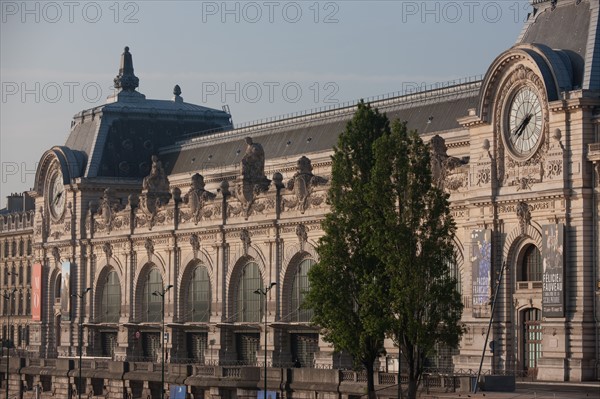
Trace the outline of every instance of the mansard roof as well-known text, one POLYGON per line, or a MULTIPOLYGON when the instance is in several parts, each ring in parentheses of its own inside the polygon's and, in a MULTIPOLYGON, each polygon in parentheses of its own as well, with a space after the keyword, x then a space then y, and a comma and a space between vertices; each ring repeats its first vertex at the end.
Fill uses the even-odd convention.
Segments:
MULTIPOLYGON (((352 118, 356 109, 355 105, 252 125, 228 131, 201 135, 161 149, 160 157, 168 174, 186 173, 205 169, 222 168, 237 164, 241 161, 245 150, 244 138, 250 136, 262 145, 268 158, 291 157, 295 158, 310 153, 331 151, 336 144, 339 134, 343 132, 348 121, 352 118)), ((466 116, 469 108, 476 108, 481 81, 462 84, 375 101, 366 101, 386 114, 390 120, 406 121, 409 129, 415 129, 421 134, 432 134, 461 128, 456 119, 466 116)))
POLYGON ((600 2, 596 0, 532 0, 533 12, 529 17, 515 45, 524 44, 543 44, 556 51, 561 51, 570 58, 573 69, 573 87, 592 90, 600 90, 600 27, 599 22, 600 2))
POLYGON ((175 87, 172 100, 160 100, 148 99, 136 90, 140 81, 134 74, 132 56, 127 46, 121 56, 119 72, 114 81, 115 93, 108 98, 106 104, 79 112, 73 117, 70 134, 64 146, 70 149, 84 154, 86 162, 82 177, 98 177, 141 178, 149 173, 151 156, 156 154, 158 148, 175 143, 191 132, 216 128, 227 129, 231 128, 230 115, 226 112, 184 102, 179 85, 175 87))

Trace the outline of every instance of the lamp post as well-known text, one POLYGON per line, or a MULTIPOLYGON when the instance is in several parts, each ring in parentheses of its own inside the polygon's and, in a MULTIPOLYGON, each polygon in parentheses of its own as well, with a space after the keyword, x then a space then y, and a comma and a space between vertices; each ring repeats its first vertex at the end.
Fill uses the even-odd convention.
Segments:
POLYGON ((265 335, 264 352, 264 399, 267 399, 267 294, 276 284, 275 282, 271 282, 269 286, 264 289, 258 289, 254 291, 255 294, 264 295, 264 331, 265 335))
POLYGON ((80 298, 79 327, 79 337, 78 341, 79 357, 79 373, 77 389, 78 391, 78 398, 81 399, 81 391, 82 369, 82 354, 83 346, 82 348, 83 326, 83 303, 85 295, 92 289, 88 287, 80 294, 72 294, 71 296, 75 298, 80 298))
POLYGON ((161 338, 162 359, 161 364, 161 399, 164 399, 164 386, 165 372, 164 368, 165 362, 165 358, 164 335, 164 325, 165 313, 164 315, 165 297, 166 293, 174 286, 172 285, 168 285, 161 291, 156 291, 152 293, 152 295, 161 297, 162 305, 161 310, 162 308, 162 315, 161 338))
POLYGON ((9 342, 10 334, 10 317, 12 312, 11 305, 12 304, 11 297, 16 291, 17 293, 17 288, 12 288, 12 290, 6 290, 6 293, 2 295, 6 301, 8 301, 7 327, 7 335, 5 340, 6 346, 6 399, 9 399, 9 350, 10 346, 9 342))

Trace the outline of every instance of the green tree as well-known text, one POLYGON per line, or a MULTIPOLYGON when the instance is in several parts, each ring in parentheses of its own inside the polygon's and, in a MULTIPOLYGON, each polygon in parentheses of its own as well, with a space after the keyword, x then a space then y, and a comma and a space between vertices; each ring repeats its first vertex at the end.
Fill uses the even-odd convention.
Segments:
POLYGON ((369 189, 370 249, 385 266, 385 281, 390 283, 386 303, 389 334, 401 350, 408 367, 409 379, 408 398, 415 398, 422 376, 426 357, 433 354, 437 343, 457 347, 462 331, 459 324, 463 307, 456 285, 456 279, 451 276, 449 266, 454 260, 453 243, 455 227, 449 208, 448 195, 432 183, 429 145, 425 144, 415 131, 409 132, 404 124, 397 122, 393 124, 392 134, 383 136, 375 143, 373 154, 375 161, 369 189))
POLYGON ((382 354, 386 325, 386 285, 382 278, 384 274, 384 265, 369 246, 371 224, 366 211, 370 207, 368 190, 370 186, 371 174, 376 161, 372 146, 377 139, 390 134, 388 118, 361 101, 352 120, 348 122, 345 131, 340 135, 332 159, 332 178, 327 201, 331 208, 322 225, 325 233, 318 245, 319 262, 312 267, 309 273, 310 288, 304 305, 314 311, 312 322, 321 327, 324 339, 332 344, 336 350, 350 353, 356 365, 361 365, 366 369, 368 380, 367 390, 370 398, 375 398, 374 383, 374 361, 382 354))

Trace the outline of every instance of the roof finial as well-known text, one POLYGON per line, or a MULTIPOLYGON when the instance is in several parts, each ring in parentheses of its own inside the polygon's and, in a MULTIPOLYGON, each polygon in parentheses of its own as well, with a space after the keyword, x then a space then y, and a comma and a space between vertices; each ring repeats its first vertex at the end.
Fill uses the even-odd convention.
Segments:
POLYGON ((129 47, 126 46, 121 56, 119 74, 115 77, 114 82, 114 86, 115 88, 127 91, 134 91, 139 85, 139 79, 134 75, 134 71, 131 53, 129 51, 129 47))

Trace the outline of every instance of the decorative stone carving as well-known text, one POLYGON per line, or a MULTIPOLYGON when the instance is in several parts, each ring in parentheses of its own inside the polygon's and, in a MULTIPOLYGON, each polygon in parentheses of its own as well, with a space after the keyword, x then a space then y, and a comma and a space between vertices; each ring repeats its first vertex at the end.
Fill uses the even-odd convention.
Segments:
POLYGON ((149 260, 151 260, 154 253, 154 246, 153 241, 149 238, 147 238, 144 245, 147 252, 147 256, 149 260))
POLYGON ((449 191, 455 191, 462 187, 468 186, 468 168, 463 166, 464 164, 460 159, 447 154, 447 148, 445 144, 445 140, 439 135, 435 135, 430 141, 431 147, 431 160, 432 176, 434 183, 440 188, 449 191))
POLYGON ((98 214, 100 217, 99 221, 101 226, 100 229, 104 228, 110 233, 114 227, 114 223, 116 215, 122 208, 119 202, 112 198, 112 190, 108 187, 104 192, 98 211, 98 214))
POLYGON ((518 218, 520 230, 521 230, 521 235, 525 235, 527 228, 530 224, 531 220, 531 210, 529 205, 525 201, 520 201, 516 207, 516 213, 518 218))
POLYGON ((60 249, 57 247, 53 247, 51 251, 52 256, 56 265, 60 265, 60 249))
POLYGON ((188 208, 187 213, 185 210, 181 210, 183 218, 188 220, 191 219, 196 224, 204 218, 210 218, 214 212, 212 209, 208 209, 205 215, 205 204, 209 201, 213 201, 216 197, 216 195, 204 189, 205 185, 203 176, 197 173, 192 176, 191 183, 191 187, 183 198, 183 202, 188 208))
POLYGON ((327 184, 328 180, 325 178, 312 174, 313 167, 310 159, 305 156, 303 156, 297 160, 297 171, 292 178, 287 183, 287 189, 293 192, 295 198, 291 199, 287 198, 282 201, 286 209, 298 209, 303 214, 311 204, 309 200, 313 192, 315 187, 327 184))
POLYGON ((545 177, 550 180, 563 178, 564 148, 561 142, 561 131, 557 128, 552 133, 549 145, 548 152, 546 156, 544 168, 545 177))
POLYGON ((103 250, 105 254, 107 261, 109 261, 113 254, 112 245, 109 243, 104 243, 102 247, 103 250))
POLYGON ((138 211, 136 217, 136 226, 147 226, 150 230, 156 223, 163 223, 167 220, 168 215, 159 212, 168 202, 171 197, 169 190, 169 182, 161 163, 157 156, 152 156, 152 165, 150 174, 143 179, 143 190, 140 196, 138 211))
POLYGON ((200 249, 200 239, 198 235, 196 234, 192 234, 190 237, 190 244, 192 248, 194 256, 194 258, 197 258, 198 257, 198 253, 200 249))
POLYGON ((244 255, 246 256, 248 255, 248 251, 250 247, 251 243, 251 236, 248 230, 247 229, 243 229, 240 233, 240 239, 242 242, 244 255))
POLYGON ((296 228, 295 232, 298 238, 300 246, 302 251, 304 251, 305 245, 308 239, 307 229, 305 225, 301 224, 300 224, 296 226, 296 228))
POLYGON ((242 183, 237 185, 231 193, 239 202, 246 218, 249 216, 251 208, 257 196, 267 191, 271 181, 265 176, 264 171, 265 156, 263 148, 259 143, 255 143, 249 136, 245 139, 247 146, 245 154, 241 162, 242 176, 242 183))

